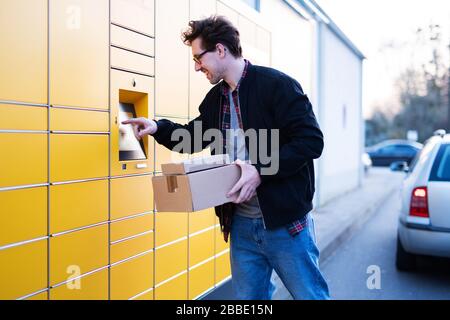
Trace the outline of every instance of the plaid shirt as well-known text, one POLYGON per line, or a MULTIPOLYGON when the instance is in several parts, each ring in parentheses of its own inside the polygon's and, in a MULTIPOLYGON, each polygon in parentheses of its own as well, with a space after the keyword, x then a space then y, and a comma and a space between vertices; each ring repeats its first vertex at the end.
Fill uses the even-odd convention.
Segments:
MULTIPOLYGON (((222 85, 222 93, 224 97, 222 100, 222 113, 222 119, 221 128, 224 141, 223 142, 223 146, 227 146, 226 136, 227 138, 226 131, 230 129, 231 125, 231 117, 229 95, 229 86, 223 80, 222 85)), ((251 63, 247 60, 245 60, 245 67, 242 76, 237 85, 236 89, 231 93, 240 128, 243 129, 243 124, 240 110, 239 99, 239 90, 242 80, 246 77, 249 64, 251 63)), ((303 218, 295 221, 286 226, 291 236, 295 236, 305 229, 307 225, 307 215, 303 218)), ((225 241, 228 242, 228 239, 232 221, 232 211, 227 211, 221 219, 222 229, 224 236, 225 241)))

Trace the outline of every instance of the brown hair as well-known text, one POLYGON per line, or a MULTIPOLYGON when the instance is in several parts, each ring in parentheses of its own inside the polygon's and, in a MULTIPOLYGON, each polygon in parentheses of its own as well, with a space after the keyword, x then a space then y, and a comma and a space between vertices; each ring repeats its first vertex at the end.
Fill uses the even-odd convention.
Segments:
POLYGON ((232 55, 237 58, 242 57, 242 48, 240 42, 240 35, 238 31, 229 20, 222 16, 214 16, 202 20, 190 21, 189 23, 189 27, 186 31, 182 33, 182 39, 185 44, 190 46, 195 39, 200 38, 202 39, 202 44, 205 50, 209 50, 213 51, 218 43, 220 43, 229 49, 232 55))

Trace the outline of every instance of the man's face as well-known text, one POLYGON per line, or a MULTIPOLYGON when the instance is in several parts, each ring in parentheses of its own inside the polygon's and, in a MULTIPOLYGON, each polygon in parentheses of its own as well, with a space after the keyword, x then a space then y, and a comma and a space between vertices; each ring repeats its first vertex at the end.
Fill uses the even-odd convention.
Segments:
POLYGON ((202 42, 201 38, 196 38, 191 44, 192 53, 193 57, 199 57, 199 62, 195 61, 195 69, 197 72, 200 71, 204 73, 210 83, 214 85, 221 81, 223 79, 224 71, 223 62, 221 58, 220 48, 218 48, 214 51, 203 53, 206 51, 202 46, 202 42), (205 53, 202 55, 200 54, 205 53))

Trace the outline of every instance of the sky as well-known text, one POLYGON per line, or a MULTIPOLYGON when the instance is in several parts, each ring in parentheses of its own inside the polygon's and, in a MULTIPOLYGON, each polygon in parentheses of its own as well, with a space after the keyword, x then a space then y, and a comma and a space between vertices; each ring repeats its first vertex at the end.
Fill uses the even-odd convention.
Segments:
MULTIPOLYGON (((364 63, 363 104, 365 118, 369 117, 376 106, 386 109, 395 109, 399 107, 398 100, 396 94, 395 80, 401 71, 413 63, 417 65, 428 59, 429 48, 419 47, 411 51, 415 38, 415 31, 419 28, 426 28, 430 23, 439 24, 444 35, 442 44, 446 49, 450 42, 450 0, 315 0, 353 43, 360 49, 367 59, 364 63)), ((448 66, 449 59, 446 55, 445 60, 448 66)))

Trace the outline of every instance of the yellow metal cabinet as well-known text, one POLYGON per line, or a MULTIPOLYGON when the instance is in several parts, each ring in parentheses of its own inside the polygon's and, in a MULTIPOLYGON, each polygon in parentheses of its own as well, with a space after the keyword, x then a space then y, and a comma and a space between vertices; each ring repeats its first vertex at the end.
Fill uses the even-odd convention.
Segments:
POLYGON ((27 300, 37 300, 39 301, 48 300, 48 291, 35 295, 34 295, 26 299, 27 300))
POLYGON ((156 213, 155 220, 155 226, 156 248, 165 244, 187 236, 188 234, 188 213, 168 213, 156 213))
POLYGON ((268 55, 270 55, 271 51, 271 33, 268 31, 259 26, 257 26, 256 33, 256 44, 257 48, 268 55))
POLYGON ((154 39, 136 32, 130 31, 124 28, 115 25, 111 25, 111 42, 112 46, 115 46, 147 55, 154 56, 154 39))
POLYGON ((251 48, 256 48, 256 24, 248 19, 244 17, 241 15, 239 15, 238 20, 238 28, 241 36, 241 40, 243 47, 248 46, 253 47, 251 48))
POLYGON ((111 241, 115 241, 119 240, 135 235, 140 234, 153 229, 154 217, 153 213, 149 213, 151 214, 146 214, 141 216, 123 220, 111 223, 110 227, 111 231, 111 241))
POLYGON ((154 36, 154 0, 111 0, 111 20, 112 22, 150 36, 154 36))
POLYGON ((178 274, 187 269, 187 256, 188 244, 186 239, 177 243, 164 247, 160 249, 156 249, 155 257, 156 265, 155 274, 156 280, 155 278, 156 285, 178 274))
POLYGON ((115 263, 126 259, 139 254, 153 249, 153 233, 152 232, 133 238, 127 240, 112 244, 110 249, 111 255, 111 263, 115 263))
POLYGON ((84 276, 57 287, 50 290, 50 300, 108 300, 108 269, 103 269, 103 270, 84 276))
POLYGON ((203 294, 214 287, 214 274, 215 270, 214 265, 214 259, 193 269, 189 270, 189 299, 192 300, 203 294))
MULTIPOLYGON (((190 155, 187 153, 181 153, 170 150, 164 146, 157 143, 155 143, 155 171, 161 172, 161 164, 169 163, 189 159, 190 155)), ((184 125, 188 123, 188 119, 166 118, 175 123, 179 124, 184 125)), ((159 120, 160 118, 156 118, 159 120)))
POLYGON ((0 36, 0 41, 2 48, 0 51, 0 68, 1 72, 0 83, 0 100, 5 100, 45 104, 47 103, 47 13, 47 0, 2 0, 0 14, 0 30, 3 30, 0 36))
POLYGON ((160 286, 155 289, 155 300, 187 300, 188 293, 187 286, 187 272, 174 279, 160 286))
POLYGON ((107 112, 103 112, 87 110, 79 110, 56 108, 50 108, 50 130, 55 131, 64 131, 99 132, 109 132, 109 115, 107 112))
POLYGON ((0 192, 0 217, 2 221, 0 224, 0 247, 6 245, 28 240, 39 238, 47 235, 47 187, 40 187, 36 188, 7 191, 0 192))
MULTIPOLYGON (((190 83, 189 90, 189 115, 190 119, 196 118, 199 114, 198 108, 200 104, 212 86, 209 82, 205 75, 201 72, 196 72, 194 62, 190 58, 189 71, 189 79, 190 83)), ((211 16, 216 13, 216 0, 190 0, 190 16, 189 20, 196 20, 211 16)))
POLYGON ((213 229, 194 236, 189 237, 189 266, 191 267, 205 260, 214 256, 214 237, 215 233, 213 229))
POLYGON ((118 219, 124 217, 142 213, 153 211, 153 199, 151 179, 151 175, 145 175, 143 176, 136 176, 123 178, 111 179, 111 219, 118 219))
POLYGON ((154 290, 151 290, 147 292, 146 293, 139 296, 133 299, 134 300, 154 300, 154 290))
POLYGON ((25 133, 0 133, 0 150, 5 153, 9 153, 9 156, 4 156, 0 157, 0 166, 2 169, 2 173, 0 176, 0 188, 7 187, 24 185, 41 184, 47 182, 47 151, 47 134, 25 133))
POLYGON ((109 53, 109 0, 50 0, 50 101, 52 105, 102 109, 108 109, 109 53))
POLYGON ((229 249, 229 241, 228 243, 224 241, 223 233, 222 232, 220 228, 220 226, 218 226, 217 228, 216 226, 215 235, 216 239, 215 244, 215 254, 218 254, 224 251, 225 250, 229 249))
POLYGON ((118 264, 111 267, 111 281, 110 279, 111 297, 112 300, 124 300, 129 299, 153 287, 154 286, 153 279, 153 252, 151 252, 146 254, 118 264))
POLYGON ((26 295, 34 293, 47 287, 47 240, 43 240, 7 249, 0 250, 0 266, 1 270, 0 275, 0 300, 6 300, 17 299, 26 295))
POLYGON ((111 175, 116 176, 132 174, 139 174, 153 172, 154 146, 154 139, 148 136, 143 137, 143 142, 147 159, 132 161, 120 161, 119 152, 119 123, 120 119, 119 112, 119 103, 133 104, 136 112, 136 117, 153 118, 154 112, 154 80, 153 78, 116 70, 111 70, 111 165, 111 175))
POLYGON ((176 5, 176 10, 174 10, 174 3, 170 1, 158 1, 156 8, 156 28, 159 32, 155 39, 157 80, 156 93, 156 115, 172 116, 188 118, 188 111, 189 91, 188 87, 189 75, 189 59, 192 55, 188 46, 184 45, 180 39, 180 32, 188 27, 189 15, 189 1, 179 1, 176 5), (177 79, 178 85, 174 86, 174 79, 177 79))
POLYGON ((189 20, 198 20, 215 14, 216 12, 216 5, 217 1, 215 0, 190 0, 190 15, 189 20))
POLYGON ((194 212, 189 213, 189 232, 190 234, 195 233, 208 228, 214 226, 215 222, 215 213, 214 208, 210 208, 205 210, 194 212))
POLYGON ((142 74, 148 76, 154 76, 154 58, 149 57, 145 55, 140 54, 114 47, 111 47, 111 67, 131 72, 136 73, 142 74))
POLYGON ((0 130, 26 130, 47 131, 47 107, 36 107, 17 105, 0 104, 0 130))
POLYGON ((79 180, 93 178, 100 178, 108 176, 108 135, 78 134, 50 134, 50 178, 51 182, 57 182, 79 180))
POLYGON ((216 265, 215 277, 215 281, 216 285, 227 278, 231 275, 230 257, 229 253, 226 253, 216 258, 216 262, 215 267, 216 265))
POLYGON ((68 280, 76 275, 81 275, 102 267, 108 265, 108 224, 86 229, 50 238, 50 284, 54 285, 68 280))
POLYGON ((108 220, 108 180, 99 180, 80 183, 57 185, 50 186, 50 233, 53 234, 103 222, 108 220))

